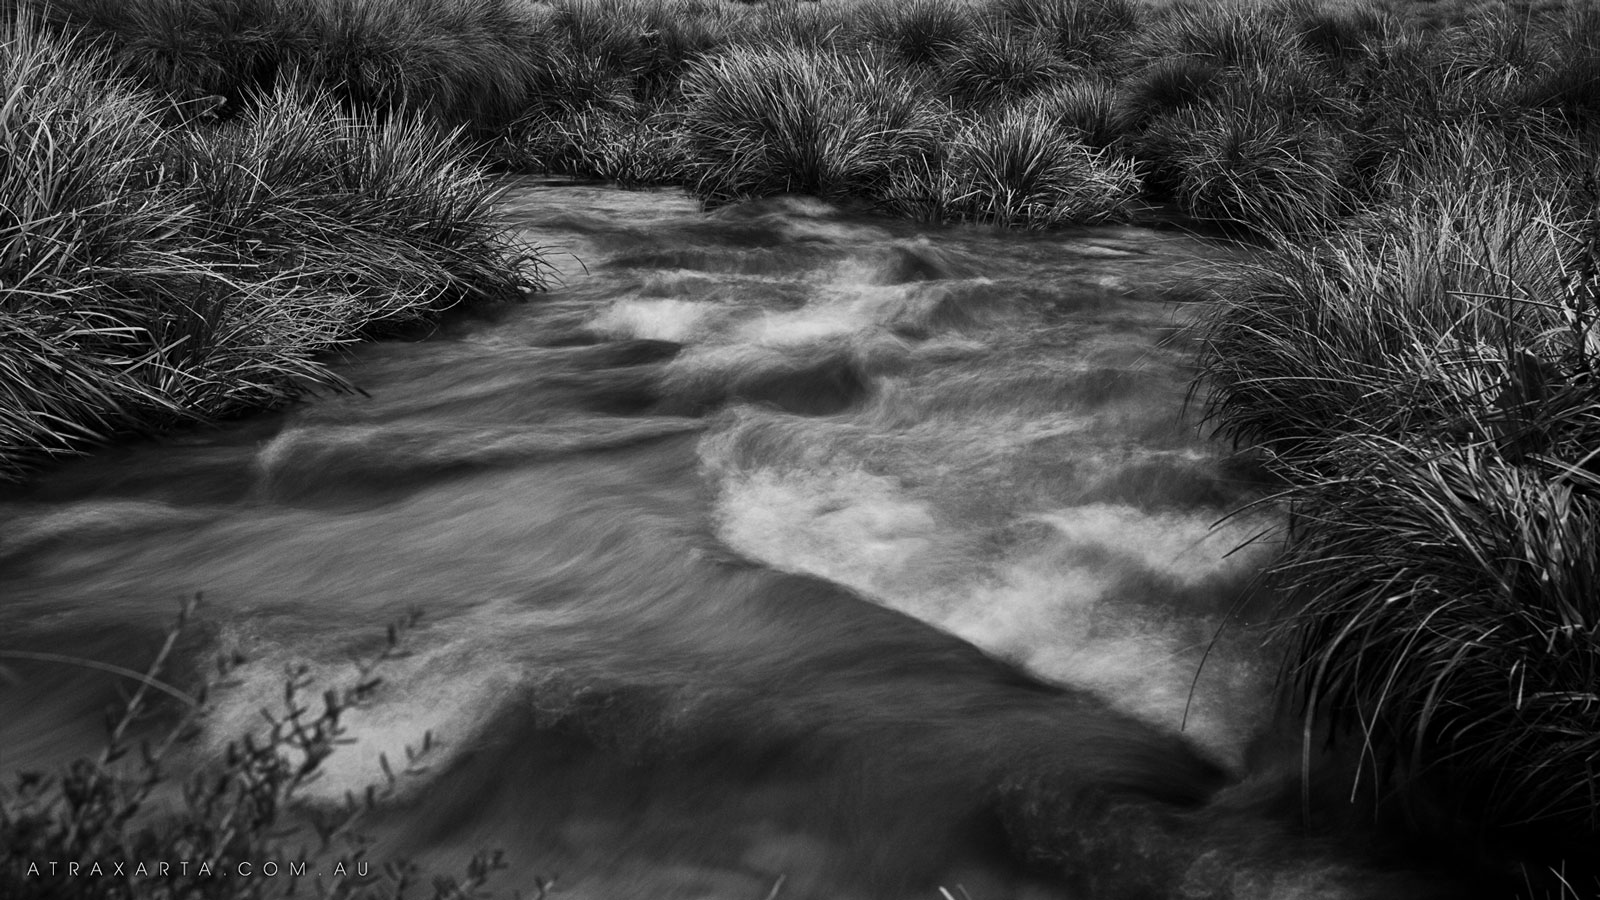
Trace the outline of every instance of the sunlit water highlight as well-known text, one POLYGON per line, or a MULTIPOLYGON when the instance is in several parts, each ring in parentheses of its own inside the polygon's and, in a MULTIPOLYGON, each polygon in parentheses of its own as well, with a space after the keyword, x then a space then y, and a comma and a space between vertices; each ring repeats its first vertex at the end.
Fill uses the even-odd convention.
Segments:
MULTIPOLYGON (((357 349, 340 371, 367 394, 319 398, 284 414, 71 464, 0 506, 0 643, 142 667, 182 598, 203 590, 205 636, 186 652, 196 662, 236 648, 248 659, 207 727, 213 745, 255 725, 293 663, 335 680, 410 606, 427 615, 376 704, 353 717, 358 743, 337 753, 317 790, 330 799, 377 778, 379 753, 398 760, 430 730, 442 745, 381 827, 386 848, 452 866, 477 847, 504 847, 514 865, 498 884, 531 891, 536 876, 556 876, 559 895, 577 898, 937 898, 941 888, 976 899, 1084 897, 1413 897, 1418 885, 1303 841, 1246 801, 1271 724, 1275 657, 1263 649, 1246 588, 1262 557, 1232 550, 1270 522, 1262 516, 1217 522, 1260 490, 1181 415, 1191 348, 1169 338, 1192 314, 1169 290, 1226 249, 1172 232, 1120 227, 1037 236, 876 221, 796 198, 702 212, 678 195, 525 184, 508 197, 506 216, 554 253, 566 286, 549 296, 423 341, 357 349)), ((0 766, 37 766, 90 746, 114 685, 83 670, 17 664, 21 681, 0 691, 0 766)))

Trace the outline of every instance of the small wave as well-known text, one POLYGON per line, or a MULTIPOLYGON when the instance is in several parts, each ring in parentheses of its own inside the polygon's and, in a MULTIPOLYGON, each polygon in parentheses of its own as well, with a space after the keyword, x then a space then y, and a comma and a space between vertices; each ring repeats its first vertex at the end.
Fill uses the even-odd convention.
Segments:
POLYGON ((831 281, 840 284, 885 285, 902 285, 974 277, 981 267, 959 250, 939 247, 925 237, 871 244, 861 248, 837 265, 830 277, 831 281))
POLYGON ((324 425, 287 428, 263 448, 257 458, 258 496, 278 502, 313 500, 328 502, 391 486, 413 486, 425 479, 466 469, 525 463, 629 446, 699 430, 700 424, 686 419, 641 417, 632 419, 594 419, 520 427, 458 427, 446 425, 324 425))
POLYGON ((685 343, 703 335, 718 325, 728 314, 726 308, 714 304, 676 299, 631 299, 618 301, 589 323, 588 327, 601 335, 612 338, 647 339, 685 343))
POLYGON ((36 552, 53 543, 61 541, 89 541, 118 534, 147 533, 209 521, 217 516, 217 511, 204 508, 184 507, 162 502, 134 500, 81 501, 66 507, 23 505, 0 507, 0 558, 36 552))
POLYGON ((715 407, 733 402, 762 404, 793 414, 815 416, 836 414, 861 404, 872 390, 868 365, 852 346, 817 346, 790 348, 728 347, 686 356, 669 369, 663 383, 664 399, 660 409, 678 414, 701 415, 715 407))

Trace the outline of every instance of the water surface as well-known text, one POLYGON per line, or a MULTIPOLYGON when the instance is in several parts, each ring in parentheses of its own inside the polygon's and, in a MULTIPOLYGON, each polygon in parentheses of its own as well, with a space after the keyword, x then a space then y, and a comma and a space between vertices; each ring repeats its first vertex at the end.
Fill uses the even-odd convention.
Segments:
MULTIPOLYGON (((1411 897, 1416 886, 1297 836, 1252 800, 1271 766, 1273 653, 1264 649, 1248 584, 1263 558, 1233 549, 1271 522, 1263 516, 1218 521, 1262 489, 1182 414, 1193 348, 1172 336, 1195 314, 1180 288, 1202 263, 1236 251, 1170 231, 1123 227, 1034 235, 875 220, 796 198, 701 211, 681 195, 527 183, 510 193, 505 214, 560 267, 565 286, 528 304, 452 325, 430 341, 361 346, 339 370, 365 393, 317 398, 282 414, 70 464, 0 505, 0 644, 142 667, 182 599, 203 591, 202 627, 184 653, 195 668, 217 651, 245 657, 207 726, 212 746, 256 724, 293 664, 331 683, 381 643, 385 624, 415 607, 426 613, 374 704, 350 719, 359 742, 336 753, 316 791, 329 799, 376 779, 380 753, 395 761, 430 732, 440 745, 380 826, 385 848, 451 867, 477 847, 503 847, 514 865, 495 883, 531 892, 541 875, 571 898, 904 898, 1229 897, 1411 897)), ((0 765, 36 766, 92 745, 114 681, 70 667, 16 664, 22 682, 0 691, 0 765)))

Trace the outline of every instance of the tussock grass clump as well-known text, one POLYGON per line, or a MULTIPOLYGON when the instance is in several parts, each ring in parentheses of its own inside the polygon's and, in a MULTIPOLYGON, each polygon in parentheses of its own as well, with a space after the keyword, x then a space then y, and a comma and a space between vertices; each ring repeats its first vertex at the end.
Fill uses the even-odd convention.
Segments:
MULTIPOLYGON (((1597 829, 1592 771, 1600 748, 1600 697, 1593 688, 1600 675, 1600 652, 1595 645, 1595 585, 1600 573, 1600 472, 1529 463, 1499 447, 1452 442, 1394 442, 1364 434, 1337 443, 1329 460, 1345 475, 1305 495, 1298 510, 1307 522, 1292 552, 1277 566, 1277 577, 1306 603, 1310 618, 1296 629, 1297 655, 1316 668, 1302 673, 1303 691, 1344 725, 1361 728, 1380 750, 1383 764, 1450 798, 1450 813, 1468 821, 1491 822, 1484 835, 1554 833, 1568 852, 1587 850, 1579 841, 1597 829)), ((1595 445, 1597 404, 1592 391, 1569 390, 1542 403, 1537 427, 1562 444, 1588 442, 1578 461, 1595 445)), ((1523 378, 1515 369, 1497 360, 1501 379, 1523 378)))
POLYGON ((1099 222, 1124 218, 1139 192, 1139 181, 1131 163, 1099 153, 1063 133, 1048 116, 1033 108, 1016 108, 997 115, 978 117, 962 123, 916 178, 903 181, 898 199, 903 208, 926 219, 1036 228, 1099 222))
POLYGON ((1208 334, 1203 363, 1212 391, 1208 413, 1226 435, 1256 443, 1287 481, 1295 513, 1275 575, 1298 612, 1287 620, 1298 693, 1310 713, 1359 734, 1375 785, 1397 803, 1419 785, 1489 842, 1518 841, 1535 853, 1584 859, 1600 826, 1594 771, 1600 757, 1600 477, 1593 451, 1600 444, 1599 207, 1592 190, 1576 205, 1549 184, 1569 169, 1558 156, 1532 157, 1488 136, 1457 130, 1438 142, 1452 151, 1414 160, 1386 206, 1339 232, 1283 246, 1231 282, 1208 334))
POLYGON ((566 44, 577 57, 593 60, 601 67, 619 74, 628 74, 638 71, 648 59, 647 30, 639 19, 644 5, 633 2, 607 3, 600 0, 559 0, 551 6, 550 24, 564 35, 566 44))
POLYGON ((0 329, 6 348, 0 365, 0 477, 16 479, 36 456, 66 453, 83 444, 102 441, 141 422, 163 423, 186 415, 161 385, 178 380, 166 356, 172 348, 151 331, 165 327, 162 306, 181 306, 183 293, 216 286, 215 273, 174 246, 169 236, 192 225, 195 212, 178 198, 160 190, 161 158, 151 155, 150 134, 159 133, 159 105, 123 86, 33 29, 0 22, 0 204, 0 329))
POLYGON ((678 116, 662 110, 635 114, 592 108, 538 118, 520 124, 513 134, 512 143, 499 149, 519 168, 611 182, 624 187, 642 187, 683 183, 689 163, 678 116))
POLYGON ((1555 153, 1532 156, 1516 152, 1501 139, 1457 128, 1437 142, 1449 148, 1414 162, 1427 173, 1393 172, 1389 205, 1372 210, 1340 232, 1289 243, 1259 266, 1238 270, 1230 279, 1224 315, 1218 317, 1205 360, 1217 391, 1211 411, 1230 437, 1260 445, 1275 456, 1315 459, 1318 438, 1358 430, 1401 439, 1419 412, 1485 401, 1480 384, 1444 376, 1468 371, 1453 364, 1441 368, 1439 339, 1449 337, 1451 346, 1555 353, 1553 341, 1562 334, 1561 277, 1569 264, 1555 255, 1564 240, 1554 224, 1562 220, 1553 184, 1572 171, 1555 153), (1378 386, 1401 380, 1411 386, 1404 392, 1378 386), (1513 287, 1515 299, 1487 303, 1513 287))
POLYGON ((1062 83, 1031 99, 1029 105, 1074 139, 1096 149, 1108 149, 1122 137, 1124 124, 1119 114, 1115 87, 1110 82, 1091 77, 1062 83))
POLYGON ((1064 60, 1081 65, 1118 65, 1125 45, 1138 31, 1142 18, 1139 5, 1129 0, 999 0, 1000 13, 1011 22, 1040 32, 1064 60))
POLYGON ((56 22, 58 32, 69 35, 81 30, 107 47, 116 61, 152 92, 187 104, 212 94, 226 98, 230 114, 292 74, 332 92, 348 104, 368 108, 420 108, 448 124, 490 128, 513 120, 525 109, 530 90, 538 91, 544 33, 541 20, 516 0, 211 0, 129 0, 113 3, 102 0, 27 0, 56 22))
POLYGON ((530 83, 537 75, 536 61, 543 36, 537 20, 528 18, 515 0, 404 0, 283 0, 310 5, 297 10, 292 4, 281 16, 301 24, 302 59, 292 60, 294 72, 356 107, 370 109, 396 108, 424 111, 445 124, 490 127, 513 119, 525 105, 530 83))
POLYGON ((1541 68, 1548 58, 1548 49, 1542 28, 1528 18, 1505 15, 1476 18, 1470 25, 1448 32, 1445 38, 1450 41, 1454 64, 1468 76, 1492 82, 1499 81, 1541 68))
MULTIPOLYGON (((525 47, 534 73, 520 120, 507 131, 529 130, 549 132, 553 122, 562 130, 580 130, 596 139, 612 132, 583 127, 597 123, 644 122, 679 99, 683 77, 694 64, 731 46, 749 30, 752 21, 742 8, 705 0, 625 0, 616 3, 599 0, 564 0, 549 7, 529 7, 545 11, 538 27, 542 42, 525 47)), ((584 152, 603 153, 604 148, 588 147, 584 152)))
POLYGON ((1037 33, 1000 26, 977 28, 949 53, 940 71, 940 82, 945 95, 960 106, 977 109, 991 108, 1024 98, 1053 84, 1072 70, 1037 33))
POLYGON ((906 2, 881 0, 864 8, 864 34, 868 43, 884 52, 894 61, 916 68, 933 69, 943 62, 953 49, 964 43, 979 27, 979 19, 972 5, 962 0, 910 0, 906 2))
POLYGON ((1149 168, 1152 181, 1197 218, 1240 223, 1258 230, 1297 232, 1333 226, 1338 217, 1352 210, 1361 191, 1348 141, 1363 111, 1346 86, 1305 53, 1287 51, 1272 65, 1251 64, 1223 69, 1192 55, 1152 65, 1138 83, 1140 92, 1119 97, 1121 120, 1129 126, 1145 119, 1128 143, 1149 168), (1148 119, 1149 114, 1164 107, 1172 110, 1148 119))
POLYGON ((1374 45, 1382 42, 1400 27, 1396 20, 1376 5, 1355 5, 1334 7, 1312 6, 1302 9, 1292 24, 1302 47, 1335 68, 1351 65, 1367 57, 1374 45))
POLYGON ((20 478, 33 464, 129 433, 146 433, 288 401, 309 389, 338 381, 314 355, 339 344, 407 327, 465 299, 512 298, 538 283, 537 258, 508 241, 492 217, 492 190, 451 137, 415 118, 397 117, 386 123, 346 116, 329 97, 281 90, 226 127, 194 131, 163 124, 161 102, 116 80, 106 59, 14 21, 0 25, 0 202, 9 215, 0 220, 0 329, 8 336, 0 382, 0 477, 20 478))
POLYGON ((1232 71, 1231 82, 1224 93, 1231 94, 1234 103, 1242 105, 1254 100, 1269 105, 1280 113, 1299 119, 1337 125, 1356 121, 1362 109, 1346 84, 1334 76, 1315 59, 1303 54, 1292 54, 1270 67, 1248 67, 1232 71))
POLYGON ((1187 213, 1200 219, 1236 223, 1267 232, 1305 233, 1327 229, 1347 207, 1348 152, 1338 132, 1319 123, 1298 119, 1262 102, 1239 106, 1220 101, 1178 111, 1152 125, 1145 146, 1154 147, 1168 169, 1176 197, 1187 213))
POLYGON ((1159 58, 1132 74, 1119 85, 1117 101, 1118 117, 1125 128, 1133 129, 1144 126, 1162 115, 1192 106, 1214 96, 1222 84, 1223 69, 1212 61, 1189 55, 1179 55, 1159 58))
POLYGON ((797 0, 767 0, 754 9, 738 32, 737 44, 753 49, 790 48, 815 52, 848 52, 861 49, 863 35, 858 27, 858 13, 852 6, 797 0))
POLYGON ((1415 121, 1429 123, 1434 127, 1468 118, 1481 98, 1473 98, 1463 88, 1463 71, 1452 65, 1450 46, 1444 38, 1408 31, 1399 31, 1369 45, 1369 53, 1347 69, 1345 75, 1353 91, 1366 104, 1380 114, 1401 114, 1417 117, 1415 121))
POLYGON ((513 133, 542 118, 568 116, 593 111, 623 115, 636 111, 639 105, 634 95, 635 85, 632 72, 618 69, 601 57, 588 56, 553 40, 538 61, 532 89, 524 113, 506 130, 513 133))
POLYGON ((221 0, 215 3, 186 3, 173 0, 85 0, 38 3, 27 0, 18 7, 31 6, 34 12, 49 17, 61 32, 79 30, 104 42, 120 62, 131 65, 146 89, 182 102, 217 94, 237 100, 250 91, 269 89, 280 69, 303 52, 303 36, 282 0, 221 0))
MULTIPOLYGON (((1476 124, 1535 141, 1589 127, 1596 115, 1594 14, 1481 16, 1459 26, 1426 33, 1378 7, 1299 0, 1146 9, 1129 0, 937 0, 741 4, 717 0, 137 0, 59 0, 51 13, 59 28, 83 27, 172 106, 168 117, 237 116, 287 74, 331 94, 349 109, 422 114, 493 148, 499 164, 641 184, 700 180, 704 165, 683 170, 678 145, 717 160, 708 135, 732 133, 706 91, 705 73, 735 57, 792 54, 860 60, 860 83, 843 89, 870 98, 899 93, 899 105, 950 106, 972 116, 1037 102, 1078 140, 1140 161, 1152 199, 1173 199, 1202 217, 1294 230, 1321 226, 1378 195, 1378 180, 1393 159, 1421 151, 1442 124, 1476 124)), ((723 184, 748 179, 745 163, 772 173, 780 156, 795 162, 793 176, 763 177, 801 191, 818 182, 816 159, 842 153, 792 153, 805 142, 783 138, 756 155, 754 143, 736 141, 739 174, 707 180, 701 194, 743 195, 723 184)), ((906 130, 894 123, 883 136, 850 138, 862 155, 849 165, 869 169, 906 130)), ((808 76, 787 76, 769 105, 799 108, 792 88, 808 76)), ((927 167, 918 155, 893 152, 910 180, 927 167)))
POLYGON ((813 194, 827 199, 881 201, 894 174, 933 150, 942 120, 939 112, 904 74, 867 57, 805 50, 763 50, 739 48, 705 62, 687 76, 684 92, 688 106, 685 129, 692 156, 693 191, 709 202, 793 192, 813 194))
POLYGON ((263 99, 236 123, 172 137, 185 178, 181 195, 205 211, 200 235, 253 269, 276 303, 280 289, 320 305, 328 343, 393 333, 468 299, 512 299, 530 284, 522 265, 534 261, 507 239, 493 212, 497 195, 455 136, 416 116, 396 116, 382 122, 342 112, 333 97, 288 86, 263 99))
POLYGON ((1220 66, 1268 65, 1296 49, 1296 37, 1283 8, 1248 2, 1235 4, 1209 4, 1202 6, 1174 6, 1153 20, 1139 35, 1132 49, 1142 58, 1148 60, 1177 55, 1194 56, 1220 66))
POLYGON ((695 0, 561 0, 553 5, 545 29, 550 38, 548 48, 530 47, 525 51, 544 58, 537 63, 539 79, 535 87, 541 111, 577 111, 592 107, 655 108, 676 97, 682 76, 695 62, 728 46, 750 24, 739 8, 720 3, 702 3, 695 0))
POLYGON ((673 101, 678 97, 683 77, 696 63, 730 46, 745 26, 742 8, 711 0, 636 0, 637 18, 643 33, 646 56, 637 76, 635 94, 644 105, 655 107, 673 101))
POLYGON ((1554 27, 1545 32, 1549 53, 1545 67, 1525 83, 1514 98, 1515 105, 1551 111, 1561 116, 1565 124, 1576 130, 1592 129, 1600 120, 1600 9, 1590 5, 1574 6, 1554 27))
POLYGON ((1423 34, 1413 30, 1391 29, 1365 47, 1367 52, 1342 72, 1371 112, 1392 122, 1390 142, 1405 142, 1405 130, 1436 133, 1439 125, 1473 123, 1514 135, 1541 137, 1545 132, 1574 133, 1589 127, 1594 56, 1600 45, 1592 32, 1600 14, 1579 10, 1561 19, 1485 17, 1437 34, 1423 34), (1417 129, 1417 122, 1430 123, 1434 128, 1417 129))

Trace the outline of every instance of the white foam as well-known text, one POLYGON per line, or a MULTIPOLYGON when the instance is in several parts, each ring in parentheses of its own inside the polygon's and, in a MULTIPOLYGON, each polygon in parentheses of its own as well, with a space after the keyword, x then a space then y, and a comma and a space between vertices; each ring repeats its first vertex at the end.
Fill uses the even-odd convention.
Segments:
POLYGON ((917 578, 916 566, 936 550, 941 534, 927 505, 902 497, 894 480, 855 470, 787 476, 762 469, 728 487, 719 508, 724 539, 736 548, 785 570, 810 572, 880 598, 896 595, 898 585, 917 578))
POLYGON ((743 322, 734 339, 744 343, 773 347, 804 345, 823 342, 836 338, 852 336, 876 327, 876 317, 872 305, 856 303, 813 303, 795 311, 768 312, 743 322))
POLYGON ((1167 727, 1178 727, 1188 715, 1188 731, 1218 752, 1230 756, 1252 726, 1265 696, 1258 674, 1246 662, 1212 662, 1193 704, 1190 691, 1208 636, 1218 623, 1213 611, 1186 611, 1130 601, 1127 585, 1151 580, 1164 595, 1215 579, 1244 578, 1259 561, 1247 554, 1226 555, 1251 532, 1243 522, 1215 530, 1206 514, 1148 512, 1124 505, 1090 504, 1028 517, 1049 531, 994 560, 982 558, 982 534, 941 517, 933 504, 908 494, 894 478, 852 469, 806 472, 760 469, 726 475, 718 508, 721 537, 740 551, 778 568, 825 577, 947 630, 991 652, 1016 660, 1047 678, 1094 689, 1124 709, 1167 727))
POLYGON ((717 304, 671 298, 661 299, 622 299, 607 307, 588 324, 590 329, 604 336, 618 338, 649 339, 688 343, 706 334, 725 316, 725 310, 717 304))

